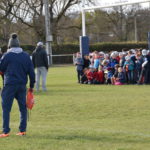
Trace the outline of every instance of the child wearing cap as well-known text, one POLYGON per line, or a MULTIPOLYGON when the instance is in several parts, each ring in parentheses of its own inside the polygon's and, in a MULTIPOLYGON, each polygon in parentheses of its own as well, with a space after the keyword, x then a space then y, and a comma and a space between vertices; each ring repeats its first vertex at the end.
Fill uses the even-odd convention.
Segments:
POLYGON ((114 69, 116 64, 120 64, 119 63, 117 59, 117 56, 115 52, 113 52, 112 51, 111 56, 109 64, 109 67, 113 68, 112 69, 113 74, 115 70, 116 69, 114 69))

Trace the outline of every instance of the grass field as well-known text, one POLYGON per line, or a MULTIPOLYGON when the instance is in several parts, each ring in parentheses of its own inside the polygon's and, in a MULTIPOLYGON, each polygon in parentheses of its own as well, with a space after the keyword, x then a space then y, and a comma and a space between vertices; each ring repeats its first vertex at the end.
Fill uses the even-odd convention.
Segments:
MULTIPOLYGON (((10 137, 4 139, 0 139, 0 150, 150 150, 150 86, 139 86, 135 85, 123 86, 93 85, 81 85, 76 83, 76 73, 74 67, 70 66, 66 66, 64 67, 54 67, 49 70, 47 86, 48 86, 48 92, 35 92, 36 100, 36 104, 32 111, 31 117, 28 123, 28 129, 27 136, 23 137, 16 137, 15 134, 18 130, 19 120, 19 113, 16 101, 14 103, 11 114, 11 133, 10 137)), ((1 117, 0 122, 2 123, 1 117)))

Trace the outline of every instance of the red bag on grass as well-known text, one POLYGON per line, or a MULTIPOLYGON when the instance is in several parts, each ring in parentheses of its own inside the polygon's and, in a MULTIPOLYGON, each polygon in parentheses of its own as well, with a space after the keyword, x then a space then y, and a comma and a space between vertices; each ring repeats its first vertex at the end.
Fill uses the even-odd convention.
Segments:
POLYGON ((32 91, 28 90, 26 98, 26 104, 27 108, 31 110, 33 108, 34 104, 34 96, 32 91))

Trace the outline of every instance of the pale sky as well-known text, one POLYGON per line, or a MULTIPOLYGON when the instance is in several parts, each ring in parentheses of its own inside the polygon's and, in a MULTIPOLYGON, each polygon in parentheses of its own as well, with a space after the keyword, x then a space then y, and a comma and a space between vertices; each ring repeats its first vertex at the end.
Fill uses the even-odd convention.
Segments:
MULTIPOLYGON (((137 2, 140 0, 91 0, 98 5, 98 4, 101 5, 108 5, 117 3, 126 2, 137 2)), ((82 5, 78 6, 80 5, 76 5, 76 7, 74 6, 70 9, 69 10, 69 11, 76 12, 76 11, 79 12, 81 11, 82 5)), ((142 7, 146 8, 150 8, 150 2, 146 2, 148 3, 144 3, 140 4, 142 7)), ((85 7, 88 7, 88 4, 86 3, 85 7)))
MULTIPOLYGON (((117 2, 119 3, 120 2, 138 2, 138 0, 94 0, 101 5, 104 5, 113 4, 117 2)), ((141 4, 143 7, 149 7, 150 6, 150 2, 141 4)))

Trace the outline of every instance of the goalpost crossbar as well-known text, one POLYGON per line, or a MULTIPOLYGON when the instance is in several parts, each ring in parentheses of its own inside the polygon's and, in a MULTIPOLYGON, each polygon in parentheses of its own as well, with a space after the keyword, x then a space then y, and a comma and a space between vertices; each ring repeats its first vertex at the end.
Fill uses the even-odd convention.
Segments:
POLYGON ((82 0, 82 11, 81 9, 82 15, 82 36, 86 36, 86 26, 85 22, 86 22, 85 12, 92 10, 100 9, 104 8, 108 8, 120 6, 124 6, 137 4, 150 2, 150 0, 139 0, 132 2, 128 1, 130 2, 122 2, 113 4, 109 5, 111 4, 107 5, 103 5, 88 7, 84 7, 85 3, 85 0, 82 0))
POLYGON ((90 7, 83 7, 83 10, 86 11, 99 9, 104 8, 108 8, 120 6, 131 5, 142 3, 145 3, 150 2, 150 0, 138 0, 140 1, 130 2, 124 2, 112 4, 110 5, 111 4, 107 5, 102 5, 90 7))

